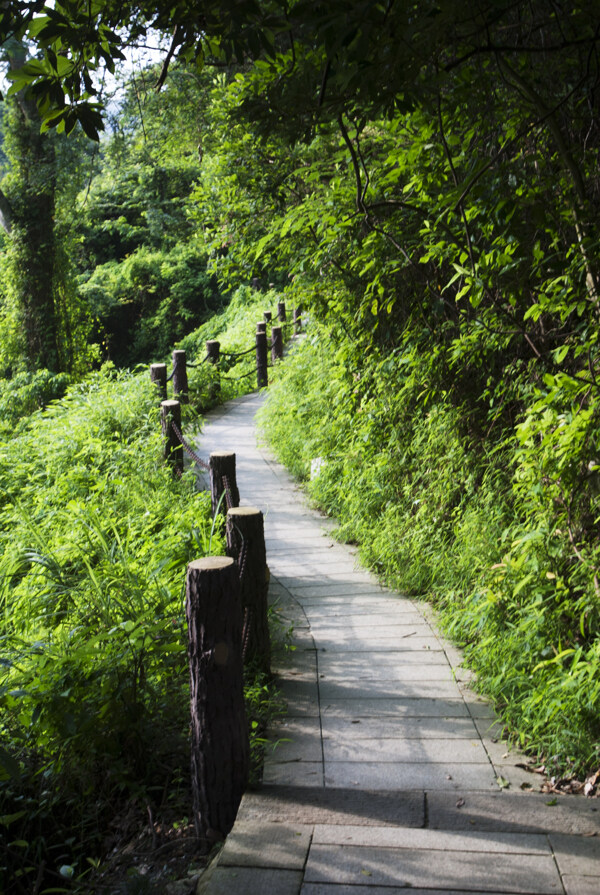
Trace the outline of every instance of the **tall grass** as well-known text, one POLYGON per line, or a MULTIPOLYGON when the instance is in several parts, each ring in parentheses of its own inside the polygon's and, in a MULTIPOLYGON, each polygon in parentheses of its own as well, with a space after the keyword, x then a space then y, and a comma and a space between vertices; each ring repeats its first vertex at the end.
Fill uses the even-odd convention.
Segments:
POLYGON ((504 716, 508 733, 557 774, 586 774, 600 764, 600 600, 597 574, 600 548, 596 532, 600 509, 597 484, 598 408, 589 398, 589 384, 546 382, 534 397, 527 383, 522 384, 522 416, 518 428, 480 430, 478 414, 437 383, 437 372, 445 360, 408 342, 387 355, 365 357, 346 335, 315 325, 301 346, 290 357, 270 393, 261 418, 265 433, 281 460, 301 479, 316 502, 339 520, 340 537, 359 544, 363 560, 385 579, 412 595, 431 599, 440 610, 443 626, 466 651, 467 660, 477 672, 479 689, 492 697, 504 716), (319 474, 310 481, 311 459, 322 458, 319 474))

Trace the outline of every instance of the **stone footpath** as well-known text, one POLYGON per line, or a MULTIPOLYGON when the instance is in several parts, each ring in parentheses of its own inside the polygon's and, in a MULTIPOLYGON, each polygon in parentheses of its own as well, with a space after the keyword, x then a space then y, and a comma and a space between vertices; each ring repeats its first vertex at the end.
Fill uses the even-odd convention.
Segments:
POLYGON ((429 608, 379 586, 373 576, 359 567, 353 550, 331 540, 332 522, 309 508, 289 474, 256 444, 254 416, 264 397, 253 394, 227 404, 210 415, 198 444, 205 455, 214 450, 235 450, 241 504, 258 506, 264 513, 268 563, 271 574, 270 599, 285 629, 291 628, 293 650, 281 651, 274 662, 280 688, 287 701, 287 713, 270 735, 280 743, 267 754, 262 787, 245 795, 235 824, 218 858, 200 880, 198 895, 394 895, 409 887, 424 895, 491 893, 529 893, 533 895, 600 895, 600 801, 539 793, 542 778, 523 767, 528 762, 499 739, 500 727, 489 705, 472 691, 458 652, 439 634, 429 608))

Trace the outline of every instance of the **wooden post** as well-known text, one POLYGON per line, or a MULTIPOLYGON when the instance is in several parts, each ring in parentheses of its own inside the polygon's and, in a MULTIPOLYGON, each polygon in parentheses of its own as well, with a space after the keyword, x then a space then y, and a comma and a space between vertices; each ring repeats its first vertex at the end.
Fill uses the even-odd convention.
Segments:
POLYGON ((256 336, 256 356, 257 378, 257 388, 267 387, 268 383, 267 341, 266 332, 257 331, 256 336))
POLYGON ((189 403, 187 374, 186 363, 186 354, 185 350, 174 350, 172 355, 173 363, 173 394, 183 403, 189 403))
POLYGON ((272 358, 273 362, 278 359, 283 359, 283 334, 281 326, 272 326, 272 358))
POLYGON ((209 364, 214 368, 212 374, 213 378, 209 386, 208 393, 208 397, 211 402, 216 400, 220 391, 220 375, 219 371, 220 349, 220 342, 216 340, 208 340, 206 344, 207 359, 209 364))
POLYGON ((256 325, 257 329, 256 332, 266 333, 267 329, 267 325, 266 321, 258 321, 256 325))
POLYGON ((189 639, 188 652, 190 675, 191 741, 191 773, 194 825, 204 851, 208 852, 214 843, 225 838, 233 826, 240 802, 248 781, 249 765, 249 741, 243 694, 243 666, 241 648, 242 616, 238 567, 230 557, 207 557, 190 563, 187 570, 186 589, 186 612, 189 639))
POLYGON ((236 479, 236 454, 231 452, 211 452, 209 460, 211 503, 213 516, 218 512, 225 516, 228 510, 227 497, 225 493, 224 477, 227 481, 231 495, 231 502, 233 507, 239 506, 239 492, 236 479))
POLYGON ((218 365, 220 357, 220 342, 217 340, 207 340, 206 343, 206 347, 207 359, 209 363, 214 365, 218 365))
POLYGON ((268 579, 264 533, 264 521, 262 512, 254 507, 238 507, 228 510, 226 526, 227 554, 239 562, 241 579, 241 596, 242 608, 245 616, 244 623, 246 629, 244 662, 270 675, 270 641, 268 621, 268 579))
POLYGON ((264 311, 264 320, 266 324, 270 324, 272 320, 272 312, 268 311, 264 311))
POLYGON ((183 461, 183 448, 180 441, 173 428, 172 422, 181 430, 181 406, 179 400, 166 400, 161 402, 161 423, 163 435, 165 440, 164 449, 164 456, 166 461, 172 466, 175 473, 182 473, 184 464, 183 461))
POLYGON ((299 307, 294 309, 293 314, 294 326, 294 330, 295 334, 300 334, 302 327, 302 309, 299 307))
POLYGON ((150 366, 150 376, 151 380, 155 385, 161 402, 167 399, 167 379, 166 364, 162 363, 155 363, 150 366))
POLYGON ((279 320, 282 324, 286 322, 286 309, 285 302, 282 301, 277 303, 277 315, 279 320))

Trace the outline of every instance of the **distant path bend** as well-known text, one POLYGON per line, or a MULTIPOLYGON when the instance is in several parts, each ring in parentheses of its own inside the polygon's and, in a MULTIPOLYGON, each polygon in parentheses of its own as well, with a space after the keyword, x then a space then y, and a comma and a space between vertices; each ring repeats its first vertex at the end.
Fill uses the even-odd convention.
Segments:
POLYGON ((293 650, 282 655, 275 667, 289 710, 271 735, 281 743, 267 754, 262 787, 245 795, 235 825, 217 862, 201 880, 198 895, 406 895, 407 886, 423 895, 474 893, 527 893, 531 895, 600 895, 600 801, 522 791, 523 785, 539 789, 540 778, 519 766, 527 761, 498 740, 499 725, 490 706, 469 688, 469 675, 461 667, 461 654, 440 635, 428 607, 380 586, 374 577, 359 566, 353 549, 335 542, 328 534, 334 523, 308 507, 292 477, 257 442, 255 415, 265 394, 251 394, 222 406, 208 416, 199 444, 203 452, 234 450, 242 505, 255 505, 264 512, 268 563, 271 574, 270 598, 286 628, 293 626, 293 650))

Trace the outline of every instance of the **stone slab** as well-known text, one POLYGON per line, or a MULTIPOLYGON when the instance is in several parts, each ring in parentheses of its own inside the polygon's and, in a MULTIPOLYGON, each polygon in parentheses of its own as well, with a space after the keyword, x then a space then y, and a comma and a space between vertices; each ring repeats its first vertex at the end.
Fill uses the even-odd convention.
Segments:
MULTIPOLYGON (((441 738, 447 742, 454 739, 478 739, 477 730, 471 717, 411 717, 397 718, 392 716, 375 718, 369 717, 360 717, 352 714, 348 717, 334 716, 326 716, 322 718, 323 737, 359 740, 375 738, 384 739, 401 737, 408 740, 412 739, 441 738)), ((448 748, 452 748, 449 743, 448 748)))
POLYGON ((426 761, 398 762, 357 761, 353 762, 333 761, 325 761, 325 785, 377 789, 452 791, 459 792, 465 789, 487 791, 492 791, 498 788, 494 771, 489 762, 481 763, 458 764, 451 762, 440 764, 433 764, 426 761))
POLYGON ((412 636, 399 639, 397 635, 379 635, 376 640, 364 637, 342 638, 336 636, 324 637, 321 633, 314 638, 318 649, 330 652, 345 653, 370 653, 374 650, 380 651, 387 648, 391 651, 405 650, 410 651, 440 651, 442 647, 434 635, 426 636, 412 636))
MULTIPOLYGON (((319 883, 304 883, 301 889, 300 895, 407 895, 407 886, 352 885, 319 883)), ((462 890, 452 889, 451 893, 446 889, 428 889, 419 888, 414 891, 420 895, 508 895, 502 890, 495 890, 494 893, 461 889, 462 890)), ((588 895, 587 892, 580 895, 588 895)))
POLYGON ((600 839, 596 837, 580 837, 566 834, 550 833, 549 840, 562 874, 596 877, 598 884, 598 890, 600 893, 600 839))
POLYGON ((552 857, 524 854, 487 854, 483 860, 481 853, 454 851, 412 851, 408 849, 382 848, 364 848, 324 845, 313 845, 310 851, 304 879, 306 883, 364 884, 366 877, 374 885, 437 889, 445 892, 467 888, 484 892, 535 893, 539 895, 562 895, 562 885, 552 857))
POLYGON ((323 762, 298 761, 278 763, 276 756, 267 755, 263 770, 263 783, 268 784, 314 787, 324 787, 324 773, 323 762))
POLYGON ((321 712, 324 717, 355 718, 367 718, 371 717, 380 718, 390 716, 398 718, 407 717, 421 718, 430 717, 448 718, 453 717, 468 717, 469 713, 467 707, 462 699, 406 698, 389 698, 371 699, 366 697, 359 699, 339 699, 323 701, 321 705, 321 712))
POLYGON ((559 796, 555 799, 547 795, 503 791, 487 794, 463 791, 460 800, 448 793, 427 793, 429 827, 433 829, 512 831, 517 832, 551 832, 589 836, 600 836, 600 807, 595 800, 588 800, 572 796, 559 796))
POLYGON ((377 587, 376 583, 369 581, 334 581, 322 582, 318 584, 311 584, 305 581, 303 585, 296 587, 294 584, 294 579, 282 578, 279 582, 290 591, 302 591, 302 596, 303 602, 311 597, 320 599, 324 597, 333 596, 346 596, 372 594, 376 596, 381 594, 377 587))
POLYGON ((319 677, 323 679, 338 678, 377 680, 395 680, 399 676, 412 675, 414 680, 422 669, 431 680, 430 675, 444 675, 439 679, 452 678, 452 671, 442 652, 402 650, 397 650, 375 651, 369 654, 357 654, 356 656, 346 653, 342 656, 324 653, 319 654, 319 677))
POLYGON ((289 761, 322 761, 323 753, 320 720, 316 718, 287 718, 272 726, 266 733, 267 739, 275 745, 269 750, 269 759, 279 763, 289 761))
POLYGON ((330 737, 324 737, 323 742, 323 753, 326 762, 340 761, 349 762, 370 760, 380 762, 429 762, 438 764, 455 763, 476 763, 484 765, 488 763, 487 754, 480 740, 454 738, 450 743, 445 739, 435 739, 431 738, 420 740, 416 738, 376 739, 361 739, 330 737))
POLYGON ((257 867, 293 870, 303 870, 310 844, 313 829, 312 825, 294 824, 286 825, 266 822, 259 825, 251 822, 238 821, 228 836, 219 858, 219 867, 257 867))
POLYGON ((275 683, 278 691, 287 705, 286 714, 291 717, 306 716, 319 717, 319 695, 317 681, 294 678, 277 678, 275 683))
POLYGON ((312 845, 339 845, 365 848, 376 847, 396 849, 407 849, 411 851, 452 852, 462 852, 488 854, 553 856, 547 837, 542 834, 528 834, 487 832, 435 831, 428 829, 406 829, 395 827, 365 827, 350 824, 343 826, 314 825, 312 845))
POLYGON ((598 876, 590 877, 575 875, 567 875, 563 877, 563 884, 565 889, 566 895, 598 895, 600 887, 598 876))
POLYGON ((303 876, 302 871, 280 870, 252 868, 217 867, 213 874, 207 887, 200 890, 203 895, 299 895, 301 889, 303 876))
POLYGON ((324 680, 319 677, 319 691, 321 700, 327 702, 338 699, 371 699, 376 702, 381 699, 412 698, 421 698, 460 699, 460 691, 456 683, 452 680, 438 679, 435 675, 433 680, 428 680, 423 672, 420 678, 399 678, 395 680, 374 680, 362 678, 354 680, 343 678, 332 680, 324 680))
POLYGON ((342 788, 333 789, 296 786, 274 786, 264 785, 258 790, 244 794, 238 815, 238 821, 250 821, 255 823, 269 822, 311 824, 342 825, 422 827, 425 820, 423 793, 408 792, 404 793, 381 791, 353 790, 342 788))

